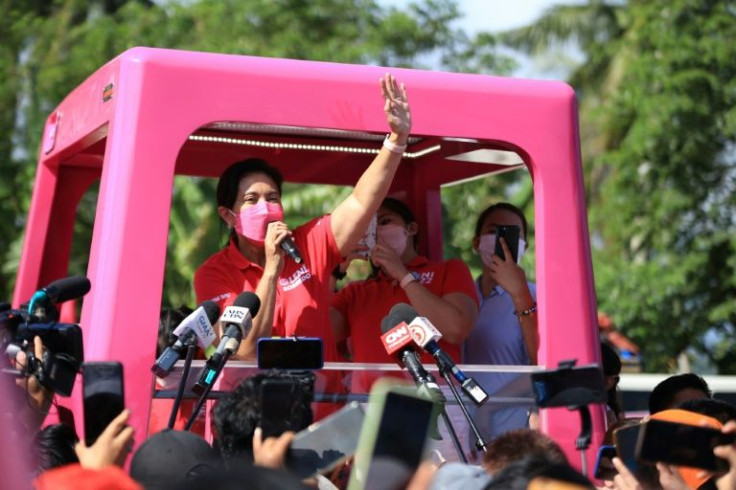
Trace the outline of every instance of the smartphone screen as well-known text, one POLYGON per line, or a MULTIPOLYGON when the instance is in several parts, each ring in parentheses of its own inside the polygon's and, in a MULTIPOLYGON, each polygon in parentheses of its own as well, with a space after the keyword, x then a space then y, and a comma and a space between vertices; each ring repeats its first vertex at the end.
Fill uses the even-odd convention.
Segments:
POLYGON ((300 478, 305 478, 315 474, 329 471, 354 454, 357 446, 364 417, 364 411, 358 402, 352 402, 343 408, 300 432, 296 434, 287 455, 286 465, 288 470, 300 478))
POLYGON ((117 362, 89 362, 82 365, 84 418, 86 446, 91 446, 114 418, 118 416, 125 408, 124 398, 123 371, 122 363, 117 362))
POLYGON ((320 369, 324 366, 322 340, 318 338, 260 338, 257 344, 257 353, 258 367, 262 369, 320 369))
POLYGON ((735 434, 725 434, 717 429, 670 422, 652 419, 643 424, 641 440, 638 449, 639 459, 652 462, 662 462, 682 466, 698 468, 716 472, 728 471, 729 466, 728 461, 717 457, 713 454, 713 448, 719 445, 734 444, 735 434))
POLYGON ((433 405, 431 401, 390 391, 386 395, 385 402, 377 428, 376 437, 365 478, 365 488, 388 489, 404 488, 411 478, 421 460, 432 416, 433 405))
POLYGON ((301 427, 295 427, 294 416, 294 411, 303 395, 299 386, 298 380, 289 378, 277 378, 275 379, 264 379, 260 386, 260 410, 259 425, 262 430, 263 438, 280 436, 284 432, 290 430, 297 430, 301 427))
POLYGON ((594 475, 595 478, 601 480, 613 480, 617 472, 612 462, 612 458, 616 456, 616 446, 602 445, 599 448, 596 460, 594 475))
POLYGON ((569 368, 564 368, 548 371, 535 372, 531 374, 533 393, 539 407, 548 407, 583 405, 591 403, 604 403, 607 399, 603 374, 600 368, 596 365, 589 365, 569 368))
POLYGON ((505 260, 505 254, 499 239, 503 238, 511 253, 514 262, 518 262, 518 249, 520 234, 520 228, 515 225, 499 225, 496 230, 496 237, 495 254, 505 260))

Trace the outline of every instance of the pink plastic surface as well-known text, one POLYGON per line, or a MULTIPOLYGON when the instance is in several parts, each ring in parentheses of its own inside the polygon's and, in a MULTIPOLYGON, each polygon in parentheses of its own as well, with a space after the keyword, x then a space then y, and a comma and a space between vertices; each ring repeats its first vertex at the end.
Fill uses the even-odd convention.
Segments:
MULTIPOLYGON (((288 181, 353 185, 373 156, 237 146, 218 143, 188 141, 189 135, 229 135, 203 126, 228 121, 356 131, 376 135, 375 143, 352 139, 267 135, 247 135, 270 141, 303 141, 377 148, 386 129, 378 81, 387 68, 142 48, 133 48, 108 63, 72 92, 53 113, 54 127, 46 130, 48 143, 42 148, 13 302, 16 306, 53 279, 66 276, 76 207, 82 194, 97 179, 101 180, 88 272, 93 288, 84 300, 81 319, 87 360, 121 360, 125 367, 127 402, 137 434, 146 434, 153 377, 151 373, 161 303, 172 187, 174 174, 215 176, 236 159, 259 155, 280 167, 288 181)), ((442 257, 439 185, 501 169, 494 165, 451 161, 445 157, 483 147, 516 151, 525 161, 534 178, 538 299, 541 342, 539 364, 553 368, 560 360, 576 358, 580 364, 598 361, 598 336, 579 144, 576 98, 572 89, 564 83, 391 68, 391 72, 407 86, 412 107, 413 133, 422 139, 408 148, 411 153, 438 143, 442 148, 425 156, 403 162, 391 192, 404 198, 419 212, 420 225, 430 233, 422 247, 434 258, 442 257), (449 141, 444 137, 475 139, 479 142, 449 141)), ((560 408, 542 414, 543 429, 564 446, 574 463, 580 459, 572 454, 579 425, 577 415, 560 408)), ((81 383, 77 383, 72 405, 81 431, 81 383)), ((603 410, 594 409, 595 445, 603 429, 603 410)))

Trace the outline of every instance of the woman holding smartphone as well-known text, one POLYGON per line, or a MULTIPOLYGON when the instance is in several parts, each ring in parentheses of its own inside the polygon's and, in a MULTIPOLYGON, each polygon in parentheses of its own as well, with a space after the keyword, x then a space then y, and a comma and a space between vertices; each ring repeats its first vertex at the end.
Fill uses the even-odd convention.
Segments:
MULTIPOLYGON (((527 221, 522 211, 512 204, 503 202, 489 206, 481 213, 476 223, 472 247, 481 257, 483 264, 481 276, 476 280, 476 290, 480 304, 479 315, 469 336, 463 344, 463 362, 469 364, 532 365, 537 363, 537 352, 539 342, 535 285, 527 281, 524 270, 519 266, 526 245, 527 221), (507 231, 512 227, 518 227, 518 233, 507 233, 506 236, 518 236, 518 243, 507 243, 503 236, 497 236, 500 229, 507 231), (518 252, 515 260, 513 250, 518 252), (499 254, 500 250, 504 255, 503 259, 499 254)), ((516 406, 501 408, 487 404, 479 409, 477 419, 485 436, 491 439, 507 431, 527 427, 527 406, 516 406)), ((513 373, 488 373, 474 377, 490 395, 522 396, 520 390, 514 387, 517 382, 520 388, 528 388, 525 378, 513 373)))

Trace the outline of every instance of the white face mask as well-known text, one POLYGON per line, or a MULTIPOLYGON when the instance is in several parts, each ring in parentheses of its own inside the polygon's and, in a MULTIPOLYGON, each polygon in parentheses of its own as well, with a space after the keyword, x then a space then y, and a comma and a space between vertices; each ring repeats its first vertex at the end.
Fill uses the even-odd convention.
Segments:
MULTIPOLYGON (((483 263, 486 267, 490 267, 495 250, 496 242, 496 236, 494 232, 493 234, 485 234, 480 236, 478 251, 481 257, 483 263)), ((517 264, 521 263, 526 247, 526 242, 520 238, 518 245, 518 251, 517 264)))

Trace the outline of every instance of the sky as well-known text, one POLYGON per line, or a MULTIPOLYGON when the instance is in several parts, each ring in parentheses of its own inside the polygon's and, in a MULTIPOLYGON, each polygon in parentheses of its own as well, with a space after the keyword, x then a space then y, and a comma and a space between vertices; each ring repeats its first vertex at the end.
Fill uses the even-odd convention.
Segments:
MULTIPOLYGON (((501 32, 530 24, 542 15, 548 8, 558 4, 565 4, 584 3, 585 0, 457 0, 457 3, 464 15, 459 21, 457 27, 462 28, 471 35, 480 31, 501 32)), ((525 78, 565 79, 571 66, 543 66, 526 56, 516 52, 509 52, 518 63, 518 68, 510 75, 525 78)), ((412 0, 379 0, 380 4, 405 8, 412 0)), ((574 62, 582 61, 582 56, 574 46, 570 46, 564 53, 574 62)))

